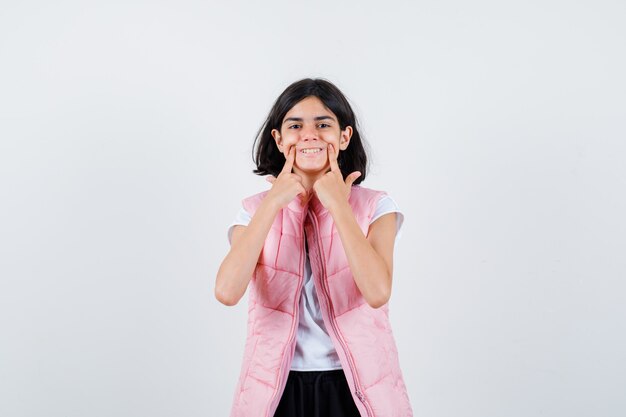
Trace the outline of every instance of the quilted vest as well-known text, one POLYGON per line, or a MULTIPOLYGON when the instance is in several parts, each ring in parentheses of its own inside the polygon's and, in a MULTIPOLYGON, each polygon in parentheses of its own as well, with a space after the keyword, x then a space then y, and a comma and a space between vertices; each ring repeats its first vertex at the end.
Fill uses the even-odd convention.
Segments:
MULTIPOLYGON (((339 235, 331 215, 314 195, 303 208, 298 197, 278 212, 266 239, 248 288, 248 312, 247 335, 242 366, 235 392, 230 417, 273 417, 285 387, 295 349, 299 314, 299 302, 304 276, 305 238, 308 244, 310 262, 324 323, 337 352, 355 403, 361 415, 365 417, 412 417, 412 411, 399 364, 397 349, 388 317, 388 303, 377 309, 370 307, 356 285, 339 235)), ((385 193, 353 184, 348 201, 365 237, 378 200, 385 193)), ((253 216, 268 190, 243 199, 243 208, 253 216)))

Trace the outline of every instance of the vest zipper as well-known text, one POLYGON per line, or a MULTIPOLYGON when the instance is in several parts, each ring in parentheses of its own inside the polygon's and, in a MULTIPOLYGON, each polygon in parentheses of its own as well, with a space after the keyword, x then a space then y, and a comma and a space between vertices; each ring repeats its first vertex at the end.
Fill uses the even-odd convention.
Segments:
MULTIPOLYGON (((298 283, 298 289, 294 302, 295 317, 290 332, 288 346, 291 346, 294 342, 297 327, 299 323, 299 302, 301 294, 304 274, 304 267, 305 259, 304 247, 305 235, 303 234, 301 249, 300 254, 301 254, 300 271, 298 283)), ((283 388, 283 376, 285 373, 289 375, 289 369, 286 373, 283 369, 287 365, 284 365, 286 355, 283 355, 277 388, 272 397, 268 410, 267 417, 272 417, 278 406, 277 398, 279 393, 282 394, 283 388)))
POLYGON ((342 335, 334 319, 334 309, 327 285, 326 276, 326 266, 323 254, 323 248, 320 235, 319 234, 319 226, 314 215, 311 215, 317 239, 322 274, 319 278, 322 285, 323 292, 327 300, 329 312, 328 313, 330 323, 339 341, 349 363, 349 367, 356 390, 355 389, 355 394, 363 404, 366 410, 368 416, 375 416, 361 389, 361 385, 355 370, 354 361, 350 352, 347 347, 342 335))

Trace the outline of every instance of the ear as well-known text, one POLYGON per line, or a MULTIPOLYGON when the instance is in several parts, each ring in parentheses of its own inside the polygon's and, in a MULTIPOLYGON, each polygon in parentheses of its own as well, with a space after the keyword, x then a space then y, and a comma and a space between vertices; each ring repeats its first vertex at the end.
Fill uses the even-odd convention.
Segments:
POLYGON ((282 144, 282 138, 279 131, 276 129, 272 129, 271 134, 275 141, 278 148, 281 153, 284 153, 284 150, 282 144))
POLYGON ((341 130, 341 135, 339 144, 339 148, 340 150, 344 150, 348 148, 353 131, 351 126, 346 126, 346 127, 342 132, 341 130))

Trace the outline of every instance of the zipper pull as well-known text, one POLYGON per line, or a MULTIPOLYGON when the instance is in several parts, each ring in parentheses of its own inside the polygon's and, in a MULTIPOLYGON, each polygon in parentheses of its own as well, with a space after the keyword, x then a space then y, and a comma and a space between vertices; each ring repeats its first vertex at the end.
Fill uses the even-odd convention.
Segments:
POLYGON ((355 395, 356 393, 356 395, 361 401, 361 402, 365 403, 365 398, 363 394, 360 390, 356 390, 355 395))

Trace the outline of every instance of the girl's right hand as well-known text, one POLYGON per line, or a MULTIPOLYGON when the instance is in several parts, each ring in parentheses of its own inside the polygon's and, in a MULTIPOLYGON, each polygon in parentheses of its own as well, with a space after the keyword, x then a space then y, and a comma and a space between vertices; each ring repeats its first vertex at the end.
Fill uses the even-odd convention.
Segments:
POLYGON ((296 196, 300 195, 301 204, 304 206, 308 200, 309 195, 302 183, 302 178, 298 175, 291 172, 295 158, 296 147, 292 145, 289 150, 287 155, 285 164, 282 170, 279 174, 277 178, 271 175, 265 178, 268 182, 272 183, 272 187, 266 198, 272 198, 277 205, 280 210, 289 204, 296 196))

